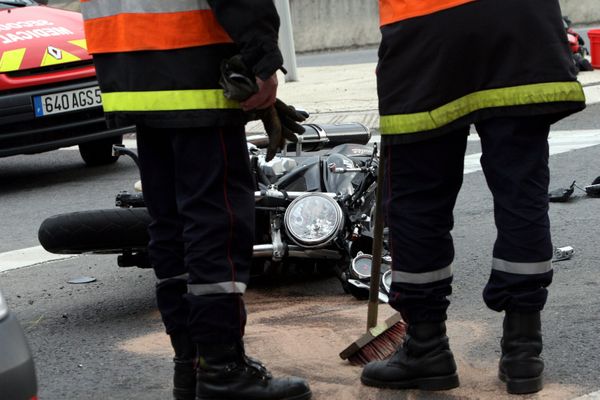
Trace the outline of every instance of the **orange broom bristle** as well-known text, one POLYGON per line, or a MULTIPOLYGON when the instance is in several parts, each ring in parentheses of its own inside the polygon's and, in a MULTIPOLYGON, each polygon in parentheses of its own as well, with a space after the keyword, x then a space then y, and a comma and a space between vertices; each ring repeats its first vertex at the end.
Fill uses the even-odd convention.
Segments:
POLYGON ((357 365, 364 365, 371 361, 382 360, 387 358, 403 343, 406 333, 407 326, 399 314, 395 314, 384 322, 371 329, 365 334, 340 353, 340 357, 347 360, 351 363, 357 365))
POLYGON ((402 344, 404 340, 406 332, 406 324, 403 322, 398 322, 376 337, 357 351, 357 352, 347 358, 352 365, 359 365, 363 366, 372 361, 383 360, 391 356, 402 344))

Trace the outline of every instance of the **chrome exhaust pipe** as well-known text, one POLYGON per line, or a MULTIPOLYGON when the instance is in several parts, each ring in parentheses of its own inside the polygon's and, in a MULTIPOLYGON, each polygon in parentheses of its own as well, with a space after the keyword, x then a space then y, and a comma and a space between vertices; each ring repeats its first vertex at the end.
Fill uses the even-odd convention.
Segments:
MULTIPOLYGON (((342 255, 336 250, 324 249, 307 249, 294 245, 288 245, 286 251, 286 256, 296 258, 333 259, 331 260, 341 259, 342 255)), ((270 244, 253 245, 253 258, 264 258, 273 257, 274 251, 274 246, 270 244)))

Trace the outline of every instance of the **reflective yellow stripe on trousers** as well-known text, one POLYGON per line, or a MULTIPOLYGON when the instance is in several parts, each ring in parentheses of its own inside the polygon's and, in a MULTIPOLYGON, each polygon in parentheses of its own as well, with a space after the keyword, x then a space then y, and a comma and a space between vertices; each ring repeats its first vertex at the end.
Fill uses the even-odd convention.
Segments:
POLYGON ((240 109, 239 102, 230 100, 224 97, 223 90, 219 89, 199 89, 197 90, 146 91, 138 92, 122 92, 102 93, 102 99, 104 111, 109 112, 129 111, 133 112, 140 111, 167 111, 190 110, 213 109, 240 109))
POLYGON ((229 282, 221 282, 209 284, 188 284, 188 293, 199 296, 203 295, 226 294, 242 294, 245 292, 247 285, 241 282, 227 281, 229 282))
POLYGON ((473 112, 487 108, 504 107, 561 102, 585 102, 585 96, 580 82, 556 82, 548 83, 534 84, 505 88, 485 90, 469 94, 435 109, 431 111, 408 114, 388 115, 382 115, 380 119, 380 128, 381 134, 406 134, 432 130, 446 125, 473 112))
POLYGON ((452 265, 450 265, 441 269, 433 271, 418 273, 413 273, 401 271, 392 271, 392 282, 398 283, 421 284, 426 284, 435 282, 447 279, 453 276, 452 269, 452 265))
POLYGON ((508 273, 522 275, 528 275, 543 274, 549 272, 553 269, 552 264, 552 260, 537 262, 526 263, 524 262, 512 262, 496 258, 493 258, 492 263, 492 269, 495 270, 508 273))

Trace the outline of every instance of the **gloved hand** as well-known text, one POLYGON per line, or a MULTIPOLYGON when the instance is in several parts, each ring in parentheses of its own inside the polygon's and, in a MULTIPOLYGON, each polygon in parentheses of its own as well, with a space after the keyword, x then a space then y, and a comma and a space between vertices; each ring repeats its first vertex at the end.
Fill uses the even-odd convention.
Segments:
MULTIPOLYGON (((276 99, 275 103, 271 106, 264 109, 257 109, 246 112, 249 121, 260 119, 263 123, 266 132, 269 137, 269 142, 266 160, 270 161, 280 149, 284 148, 286 140, 297 142, 297 138, 296 134, 302 134, 305 130, 299 123, 304 121, 309 116, 304 112, 297 111, 293 106, 286 105, 283 101, 276 99)), ((243 101, 247 99, 259 91, 259 89, 255 79, 248 70, 241 57, 238 55, 226 60, 221 63, 221 78, 219 83, 223 87, 225 97, 232 100, 243 101)))
POLYGON ((225 60, 221 63, 221 75, 219 83, 224 90, 224 96, 230 100, 243 101, 247 99, 259 91, 259 89, 255 79, 245 65, 240 55, 238 55, 225 60))
POLYGON ((266 132, 269 137, 269 144, 267 150, 266 161, 270 161, 274 157, 276 153, 284 147, 286 140, 296 143, 298 140, 296 134, 301 134, 305 132, 305 128, 298 123, 305 121, 308 115, 304 112, 298 111, 292 106, 289 106, 279 99, 277 99, 274 105, 265 109, 254 111, 263 124, 266 132))

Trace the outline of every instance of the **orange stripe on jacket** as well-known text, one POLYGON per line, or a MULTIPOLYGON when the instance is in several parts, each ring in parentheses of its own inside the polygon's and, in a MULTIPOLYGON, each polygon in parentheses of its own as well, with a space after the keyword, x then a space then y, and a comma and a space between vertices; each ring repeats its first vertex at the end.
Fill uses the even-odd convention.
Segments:
POLYGON ((184 12, 164 13, 132 14, 121 14, 88 20, 84 23, 89 53, 107 53, 152 50, 166 50, 200 46, 221 43, 229 43, 233 41, 218 22, 211 10, 197 10, 184 12))
POLYGON ((380 10, 380 25, 382 26, 406 19, 430 14, 477 0, 379 0, 380 10))

